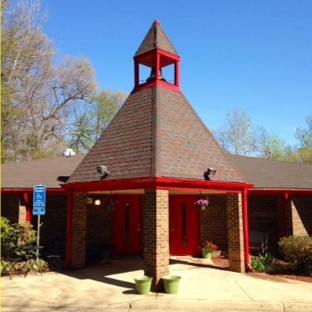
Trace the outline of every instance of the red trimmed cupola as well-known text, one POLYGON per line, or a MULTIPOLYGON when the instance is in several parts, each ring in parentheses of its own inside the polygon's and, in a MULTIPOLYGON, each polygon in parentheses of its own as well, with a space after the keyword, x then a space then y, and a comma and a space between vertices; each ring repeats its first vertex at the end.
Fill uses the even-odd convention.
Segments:
POLYGON ((175 49, 160 26, 159 22, 155 20, 134 56, 134 63, 135 85, 132 93, 142 89, 157 85, 162 87, 181 92, 180 89, 180 58, 175 49), (165 77, 164 70, 168 76, 169 77, 165 77))

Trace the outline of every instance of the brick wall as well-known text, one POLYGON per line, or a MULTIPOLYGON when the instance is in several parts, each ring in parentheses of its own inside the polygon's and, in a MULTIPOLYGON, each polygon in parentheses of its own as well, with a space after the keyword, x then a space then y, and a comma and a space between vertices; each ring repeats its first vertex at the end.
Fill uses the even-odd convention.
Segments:
POLYGON ((229 269, 232 271, 244 273, 245 272, 244 249, 243 221, 242 218, 242 194, 227 194, 227 216, 228 242, 229 264, 229 269))
POLYGON ((205 211, 200 211, 200 243, 206 239, 207 239, 217 244, 220 250, 228 250, 227 218, 226 199, 226 195, 209 195, 209 204, 205 211))
POLYGON ((312 196, 301 196, 303 197, 296 196, 292 196, 290 199, 289 204, 287 208, 287 230, 288 228, 287 235, 308 235, 312 236, 312 196))
POLYGON ((89 204, 87 204, 87 220, 86 243, 86 257, 87 265, 91 264, 92 265, 96 264, 103 256, 101 251, 105 250, 111 254, 112 250, 112 228, 113 224, 112 211, 108 211, 105 208, 105 203, 108 199, 108 195, 88 195, 88 198, 91 200, 89 204), (94 203, 96 199, 100 199, 101 203, 100 205, 95 205, 94 203))
POLYGON ((169 196, 169 192, 166 190, 145 190, 143 210, 143 228, 144 236, 143 240, 144 250, 144 271, 146 275, 153 276, 153 284, 152 288, 155 290, 159 284, 161 278, 165 275, 169 274, 169 196))
POLYGON ((72 235, 71 258, 71 267, 76 269, 85 267, 86 261, 86 254, 87 220, 87 194, 79 194, 75 193, 73 196, 73 202, 72 225, 72 235))
MULTIPOLYGON (((46 211, 45 215, 40 216, 40 222, 42 225, 40 229, 40 244, 45 246, 45 253, 54 254, 61 254, 64 260, 65 255, 66 243, 67 217, 67 195, 49 195, 49 193, 46 197, 46 211)), ((37 223, 37 217, 33 215, 32 219, 32 223, 35 224, 37 223)))
POLYGON ((112 241, 112 211, 107 211, 104 206, 105 201, 109 199, 107 195, 93 196, 87 195, 93 202, 87 205, 87 231, 86 235, 87 235, 86 239, 88 243, 92 242, 96 242, 100 244, 110 244, 112 241), (102 204, 98 206, 94 205, 94 200, 99 198, 102 204))

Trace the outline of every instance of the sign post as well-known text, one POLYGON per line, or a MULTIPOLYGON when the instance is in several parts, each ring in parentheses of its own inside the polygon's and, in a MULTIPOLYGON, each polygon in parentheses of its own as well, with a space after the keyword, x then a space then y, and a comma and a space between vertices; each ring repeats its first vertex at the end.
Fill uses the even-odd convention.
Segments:
MULTIPOLYGON (((37 215, 38 216, 37 223, 37 247, 39 247, 40 237, 40 217, 41 215, 45 215, 46 199, 46 186, 44 185, 36 185, 34 186, 33 195, 33 215, 37 215)), ((39 253, 39 248, 37 248, 36 255, 36 261, 38 265, 39 253)))

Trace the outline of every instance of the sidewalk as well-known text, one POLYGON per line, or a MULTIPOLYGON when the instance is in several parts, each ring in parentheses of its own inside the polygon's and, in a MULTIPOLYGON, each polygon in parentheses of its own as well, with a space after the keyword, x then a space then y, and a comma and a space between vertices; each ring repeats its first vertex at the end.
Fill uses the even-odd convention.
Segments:
POLYGON ((133 278, 143 274, 143 263, 141 259, 113 259, 111 263, 98 265, 94 267, 75 271, 65 271, 61 273, 48 272, 43 275, 30 274, 26 277, 2 277, 2 312, 13 312, 82 311, 156 311, 188 311, 192 310, 207 311, 294 311, 302 312, 312 310, 312 284, 263 275, 241 274, 214 268, 210 266, 198 266, 186 263, 176 263, 170 265, 170 274, 179 275, 181 279, 178 294, 152 293, 148 295, 140 295, 136 293, 133 278))

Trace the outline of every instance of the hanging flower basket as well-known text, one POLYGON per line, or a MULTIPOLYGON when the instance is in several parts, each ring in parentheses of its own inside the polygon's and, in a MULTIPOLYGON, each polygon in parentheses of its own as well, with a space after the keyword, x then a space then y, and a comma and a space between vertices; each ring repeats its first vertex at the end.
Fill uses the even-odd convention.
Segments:
POLYGON ((209 205, 209 201, 206 199, 200 199, 196 201, 195 204, 196 205, 198 209, 203 210, 205 210, 208 205, 209 205))

